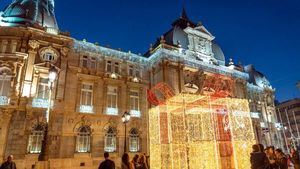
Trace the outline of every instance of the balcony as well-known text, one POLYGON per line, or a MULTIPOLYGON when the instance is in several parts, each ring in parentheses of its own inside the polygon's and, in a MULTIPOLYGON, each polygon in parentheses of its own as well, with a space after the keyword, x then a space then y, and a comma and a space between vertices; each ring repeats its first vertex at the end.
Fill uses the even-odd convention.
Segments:
POLYGON ((5 106, 9 104, 10 99, 6 96, 0 96, 0 106, 5 106))
POLYGON ((94 113, 93 108, 93 106, 91 105, 80 105, 79 110, 80 113, 94 113))
POLYGON ((118 108, 114 108, 108 107, 106 110, 106 114, 109 115, 118 115, 118 108))
POLYGON ((138 110, 130 110, 130 115, 133 117, 141 117, 141 112, 138 110))
POLYGON ((34 98, 32 101, 32 107, 39 108, 48 108, 49 106, 49 100, 44 98, 34 98))

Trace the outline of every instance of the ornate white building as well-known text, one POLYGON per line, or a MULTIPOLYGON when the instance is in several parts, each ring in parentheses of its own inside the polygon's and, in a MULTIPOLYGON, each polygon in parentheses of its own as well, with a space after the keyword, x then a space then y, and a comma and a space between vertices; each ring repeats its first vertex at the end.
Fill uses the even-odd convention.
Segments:
MULTIPOLYGON (((214 98, 227 98, 248 100, 253 126, 247 126, 249 130, 254 131, 254 135, 249 134, 249 141, 254 140, 263 144, 281 146, 282 142, 275 112, 274 101, 274 90, 265 77, 251 66, 234 65, 232 61, 226 64, 225 57, 220 47, 215 41, 215 37, 201 24, 195 24, 187 16, 185 11, 172 25, 171 29, 160 37, 156 43, 142 56, 129 52, 125 52, 74 39, 67 33, 59 31, 54 14, 54 0, 16 0, 0 13, 0 159, 3 160, 9 153, 14 155, 18 168, 33 168, 39 166, 38 157, 41 152, 47 121, 46 114, 50 112, 50 119, 48 124, 49 166, 53 168, 97 168, 101 159, 104 151, 111 152, 111 156, 120 166, 120 157, 123 152, 125 135, 127 151, 133 154, 139 152, 149 154, 150 148, 149 139, 149 110, 154 107, 164 102, 168 95, 179 95, 183 93, 205 95, 214 98), (120 116, 126 111, 130 111, 131 117, 126 132, 120 116), (53 67, 58 71, 58 76, 50 91, 49 74, 53 67), (169 90, 171 93, 163 93, 169 90)), ((220 136, 217 149, 221 152, 220 165, 222 169, 231 168, 238 165, 233 159, 234 154, 226 142, 232 142, 229 127, 224 136, 220 136)), ((224 115, 223 120, 217 122, 223 128, 229 125, 224 115)))

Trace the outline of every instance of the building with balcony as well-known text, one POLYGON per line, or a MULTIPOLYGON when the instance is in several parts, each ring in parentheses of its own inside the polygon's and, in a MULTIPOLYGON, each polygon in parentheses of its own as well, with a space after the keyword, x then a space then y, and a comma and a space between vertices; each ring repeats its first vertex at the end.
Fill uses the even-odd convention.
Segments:
MULTIPOLYGON (((161 36, 144 55, 139 55, 129 52, 125 52, 74 39, 67 33, 59 31, 54 14, 54 0, 35 1, 31 0, 22 1, 16 0, 0 13, 0 160, 4 159, 9 153, 14 155, 18 168, 35 168, 38 164, 38 157, 41 152, 45 132, 47 109, 50 109, 50 119, 48 124, 49 146, 49 164, 51 168, 96 168, 99 164, 105 151, 109 152, 119 167, 124 145, 130 154, 141 153, 149 154, 151 150, 150 145, 151 139, 149 135, 150 131, 166 124, 163 120, 159 121, 153 129, 149 123, 150 109, 163 104, 171 96, 180 96, 184 94, 202 95, 209 99, 211 103, 216 99, 224 98, 243 99, 246 106, 244 112, 235 112, 236 116, 249 117, 253 123, 247 127, 250 131, 248 141, 252 143, 259 142, 280 147, 282 140, 275 127, 277 123, 274 104, 274 90, 263 75, 250 66, 235 65, 232 60, 227 65, 222 50, 215 40, 214 36, 201 24, 196 24, 191 21, 184 10, 179 18, 172 24, 172 28, 161 36), (49 95, 49 71, 54 66, 58 71, 58 76, 49 95), (126 111, 130 112, 131 118, 124 134, 124 126, 121 120, 121 115, 126 111), (127 144, 123 145, 126 134, 127 144)), ((234 155, 231 145, 231 124, 228 113, 229 107, 222 103, 218 109, 208 108, 210 113, 216 114, 215 122, 220 127, 220 131, 215 131, 217 142, 216 149, 221 152, 220 166, 224 169, 236 165, 233 159, 234 155)), ((249 150, 249 145, 243 144, 245 149, 249 150)), ((240 124, 239 128, 245 128, 245 124, 240 124)), ((195 138, 200 133, 195 132, 195 138)))
POLYGON ((300 142, 300 101, 299 97, 294 99, 288 100, 280 103, 276 105, 277 115, 284 129, 281 133, 285 140, 285 146, 286 150, 289 147, 294 146, 298 146, 300 142))

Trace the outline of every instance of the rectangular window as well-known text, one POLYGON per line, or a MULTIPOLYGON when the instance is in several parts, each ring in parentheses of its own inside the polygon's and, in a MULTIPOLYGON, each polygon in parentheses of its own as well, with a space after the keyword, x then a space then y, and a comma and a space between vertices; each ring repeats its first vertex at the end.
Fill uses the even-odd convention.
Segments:
POLYGON ((90 135, 83 133, 84 134, 79 134, 77 137, 77 146, 76 151, 82 153, 89 152, 90 150, 90 135))
POLYGON ((48 80, 49 82, 48 78, 39 78, 39 80, 37 92, 36 97, 39 99, 48 99, 49 97, 49 87, 48 80))
POLYGON ((33 132, 29 137, 28 150, 29 153, 39 153, 41 152, 42 144, 43 136, 43 132, 41 131, 37 131, 33 132))
POLYGON ((129 67, 129 76, 133 76, 134 74, 134 68, 131 64, 129 67))
POLYGON ((130 135, 129 142, 129 151, 132 152, 138 152, 139 150, 139 137, 136 135, 132 135, 131 137, 130 135))
POLYGON ((88 68, 88 56, 83 56, 82 59, 82 67, 87 68, 88 68))
POLYGON ((97 65, 96 58, 92 57, 90 59, 90 68, 92 69, 96 69, 97 67, 97 65))
POLYGON ((117 87, 115 87, 109 86, 107 90, 107 109, 106 114, 113 115, 117 115, 118 113, 118 107, 117 109, 118 100, 117 87))
POLYGON ((141 115, 139 105, 139 92, 137 91, 132 90, 131 92, 130 90, 130 112, 131 116, 136 117, 140 117, 141 115))
POLYGON ((10 76, 0 75, 0 96, 4 96, 9 97, 10 87, 10 82, 11 78, 10 76))
POLYGON ((115 152, 116 150, 116 136, 113 134, 107 134, 105 137, 105 146, 104 150, 107 152, 115 152))
POLYGON ((106 64, 106 71, 110 73, 112 73, 112 62, 111 61, 107 61, 106 64))
POLYGON ((119 74, 120 72, 119 73, 120 66, 119 68, 119 63, 115 62, 114 67, 114 73, 119 74))
POLYGON ((81 100, 80 104, 83 105, 90 105, 90 106, 92 105, 93 93, 93 86, 90 84, 82 84, 81 95, 81 100))

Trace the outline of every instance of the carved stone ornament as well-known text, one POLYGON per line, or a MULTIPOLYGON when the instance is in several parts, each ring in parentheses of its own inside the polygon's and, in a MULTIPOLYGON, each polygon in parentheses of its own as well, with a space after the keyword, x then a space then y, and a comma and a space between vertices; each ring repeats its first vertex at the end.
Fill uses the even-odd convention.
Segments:
POLYGON ((28 43, 30 47, 31 48, 35 50, 35 49, 39 48, 40 43, 38 41, 34 40, 30 40, 28 43))
POLYGON ((41 49, 40 50, 39 52, 41 60, 43 61, 55 63, 57 60, 59 56, 59 52, 57 50, 50 46, 51 47, 45 47, 41 49))
POLYGON ((63 56, 66 56, 68 54, 69 50, 69 48, 65 47, 61 48, 61 51, 60 51, 63 56))

